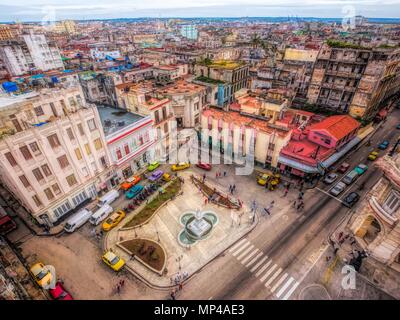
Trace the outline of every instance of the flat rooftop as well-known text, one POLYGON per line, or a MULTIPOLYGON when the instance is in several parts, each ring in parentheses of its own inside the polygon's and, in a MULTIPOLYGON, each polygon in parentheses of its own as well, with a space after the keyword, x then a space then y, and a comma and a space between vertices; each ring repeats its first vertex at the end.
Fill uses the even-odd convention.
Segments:
POLYGON ((30 92, 17 95, 9 94, 0 94, 0 108, 3 108, 11 105, 17 103, 22 102, 31 98, 36 97, 40 94, 39 93, 34 91, 32 92, 30 92))
POLYGON ((144 118, 143 116, 126 111, 122 109, 115 108, 104 106, 97 106, 97 107, 102 124, 104 132, 106 136, 114 133, 118 131, 122 130, 126 127, 144 118))

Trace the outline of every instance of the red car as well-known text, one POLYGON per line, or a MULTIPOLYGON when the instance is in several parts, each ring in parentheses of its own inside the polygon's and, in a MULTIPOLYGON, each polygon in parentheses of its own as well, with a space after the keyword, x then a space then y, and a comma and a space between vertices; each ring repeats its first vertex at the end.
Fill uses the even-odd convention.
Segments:
POLYGON ((57 282, 55 288, 51 289, 49 289, 49 292, 53 299, 58 300, 74 300, 72 296, 66 291, 61 282, 57 282))
POLYGON ((200 168, 205 170, 210 171, 212 167, 211 168, 211 164, 203 163, 200 162, 195 165, 200 168))
POLYGON ((341 173, 345 173, 348 169, 351 166, 348 163, 344 162, 343 162, 339 168, 336 170, 341 173))

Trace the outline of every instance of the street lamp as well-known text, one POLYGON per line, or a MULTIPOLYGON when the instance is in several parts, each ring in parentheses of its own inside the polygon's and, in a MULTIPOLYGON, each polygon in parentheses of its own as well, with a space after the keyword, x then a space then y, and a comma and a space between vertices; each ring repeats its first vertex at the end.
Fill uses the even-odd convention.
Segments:
POLYGON ((181 270, 181 260, 183 259, 183 255, 181 255, 176 258, 176 262, 178 262, 179 266, 179 270, 181 270))
POLYGON ((400 144, 400 138, 399 138, 389 153, 389 156, 392 157, 393 157, 394 154, 398 145, 400 144))

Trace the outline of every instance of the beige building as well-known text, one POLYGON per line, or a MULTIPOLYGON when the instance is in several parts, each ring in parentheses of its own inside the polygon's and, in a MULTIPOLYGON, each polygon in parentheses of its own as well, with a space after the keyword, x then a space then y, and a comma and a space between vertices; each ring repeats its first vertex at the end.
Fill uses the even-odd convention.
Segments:
POLYGON ((369 192, 356 213, 351 219, 348 225, 355 237, 359 245, 364 249, 368 251, 373 258, 386 266, 390 267, 400 272, 400 154, 398 153, 393 157, 385 156, 377 161, 377 165, 383 172, 383 176, 369 192))
POLYGON ((17 96, 0 96, 0 178, 7 189, 17 198, 39 223, 46 224, 50 226, 67 214, 96 196, 98 191, 108 186, 110 157, 106 147, 105 138, 97 109, 92 105, 86 103, 80 86, 66 88, 60 87, 50 89, 43 89, 40 93, 34 92, 17 96))

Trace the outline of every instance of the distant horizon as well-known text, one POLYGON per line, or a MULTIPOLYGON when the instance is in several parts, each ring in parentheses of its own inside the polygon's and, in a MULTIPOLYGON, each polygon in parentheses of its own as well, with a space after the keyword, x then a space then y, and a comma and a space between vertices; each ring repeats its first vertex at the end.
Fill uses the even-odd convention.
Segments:
MULTIPOLYGON (((344 17, 328 17, 306 16, 291 16, 293 15, 284 16, 226 16, 214 17, 210 16, 198 17, 168 16, 160 17, 154 17, 150 16, 146 17, 124 17, 106 18, 108 17, 100 18, 83 18, 79 19, 75 18, 66 18, 51 20, 48 22, 58 22, 67 20, 71 20, 80 22, 89 21, 99 21, 122 20, 167 20, 171 19, 194 20, 208 19, 212 20, 233 19, 278 19, 282 20, 293 21, 297 19, 300 19, 305 21, 310 20, 319 20, 323 21, 336 20, 342 20, 344 17)), ((24 20, 4 20, 0 21, 0 24, 30 23, 41 23, 43 20, 24 20)), ((391 20, 400 21, 400 17, 371 17, 360 15, 354 15, 357 16, 361 16, 366 19, 371 21, 382 20, 391 20)))

